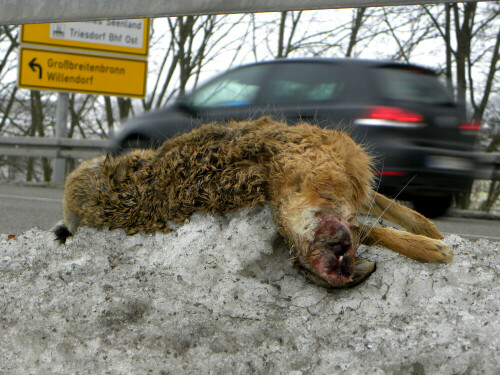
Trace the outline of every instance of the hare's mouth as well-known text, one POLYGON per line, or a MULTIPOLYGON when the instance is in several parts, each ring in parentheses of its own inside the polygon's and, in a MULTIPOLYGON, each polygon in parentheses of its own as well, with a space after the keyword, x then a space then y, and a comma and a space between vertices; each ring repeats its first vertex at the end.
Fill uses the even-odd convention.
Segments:
POLYGON ((346 287, 356 285, 365 279, 376 269, 373 263, 360 259, 356 259, 355 255, 356 249, 353 243, 352 235, 348 224, 342 223, 340 219, 334 215, 318 211, 317 216, 318 220, 314 232, 313 240, 310 245, 306 255, 298 257, 300 265, 313 274, 310 278, 332 287, 346 287))

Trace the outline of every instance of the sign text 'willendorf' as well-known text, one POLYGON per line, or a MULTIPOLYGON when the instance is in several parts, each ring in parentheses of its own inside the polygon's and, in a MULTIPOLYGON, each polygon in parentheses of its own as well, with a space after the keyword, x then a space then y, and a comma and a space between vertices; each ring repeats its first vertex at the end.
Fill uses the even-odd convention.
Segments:
POLYGON ((103 56, 98 56, 78 53, 50 51, 23 47, 20 53, 20 65, 18 83, 20 87, 76 92, 97 93, 112 95, 140 97, 145 96, 145 79, 147 72, 147 62, 143 60, 118 58, 103 56))

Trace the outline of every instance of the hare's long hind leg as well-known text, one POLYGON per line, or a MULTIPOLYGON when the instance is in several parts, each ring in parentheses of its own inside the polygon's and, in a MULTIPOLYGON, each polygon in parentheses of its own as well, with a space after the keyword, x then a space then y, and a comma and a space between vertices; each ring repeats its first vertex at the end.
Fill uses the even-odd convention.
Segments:
POLYGON ((381 217, 391 222, 401 226, 410 232, 419 235, 421 235, 435 239, 442 239, 443 236, 433 223, 428 219, 419 213, 409 208, 399 204, 393 200, 386 197, 378 192, 372 191, 372 198, 371 202, 365 204, 363 208, 365 211, 381 217))
POLYGON ((427 237, 423 235, 415 234, 401 230, 390 228, 384 228, 368 226, 360 224, 359 230, 360 242, 365 245, 370 246, 377 244, 399 253, 403 255, 421 262, 444 263, 451 263, 453 259, 453 254, 451 246, 440 240, 427 237))

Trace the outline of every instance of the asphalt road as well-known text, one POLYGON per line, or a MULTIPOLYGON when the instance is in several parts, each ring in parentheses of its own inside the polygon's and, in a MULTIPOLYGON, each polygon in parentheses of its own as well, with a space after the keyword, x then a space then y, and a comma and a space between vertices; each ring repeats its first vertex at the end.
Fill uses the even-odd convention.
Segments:
POLYGON ((58 221, 62 219, 62 204, 63 188, 44 187, 36 186, 25 186, 5 184, 0 184, 0 233, 7 234, 19 234, 31 228, 36 227, 47 230, 53 227, 58 221))
MULTIPOLYGON (((36 227, 47 230, 53 227, 62 217, 62 206, 61 201, 63 194, 63 189, 59 188, 39 186, 23 186, 0 183, 0 233, 18 235, 31 228, 36 227)), ((454 233, 470 239, 485 238, 496 241, 500 241, 500 220, 483 219, 458 217, 443 217, 433 221, 443 233, 454 233)))

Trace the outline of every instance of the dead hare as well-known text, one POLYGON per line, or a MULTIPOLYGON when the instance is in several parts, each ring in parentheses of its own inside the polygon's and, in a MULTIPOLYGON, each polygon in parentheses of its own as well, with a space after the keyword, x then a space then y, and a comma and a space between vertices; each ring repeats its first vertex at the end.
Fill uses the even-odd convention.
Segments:
POLYGON ((135 150, 125 155, 114 157, 102 156, 84 162, 67 177, 63 201, 64 223, 56 227, 55 231, 58 241, 63 242, 81 226, 115 229, 122 228, 129 234, 160 231, 169 232, 168 220, 181 223, 195 212, 222 214, 241 208, 266 203, 272 205, 276 225, 289 246, 294 263, 302 269, 315 281, 331 287, 343 287, 356 285, 368 277, 375 269, 375 264, 355 256, 358 246, 377 244, 419 261, 427 262, 450 263, 453 257, 450 246, 440 240, 443 236, 432 223, 422 215, 387 198, 372 189, 373 172, 370 155, 347 134, 337 130, 325 129, 304 123, 292 126, 265 117, 254 121, 220 123, 211 123, 166 141, 157 150, 135 150), (358 213, 368 211, 401 226, 408 231, 363 225, 356 220, 358 213))

